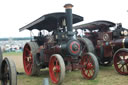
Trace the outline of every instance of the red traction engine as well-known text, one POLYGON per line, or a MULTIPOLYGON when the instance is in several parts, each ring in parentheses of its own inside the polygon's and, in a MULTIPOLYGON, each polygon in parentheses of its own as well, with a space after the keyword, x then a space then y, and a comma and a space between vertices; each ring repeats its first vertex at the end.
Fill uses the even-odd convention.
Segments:
POLYGON ((0 47, 0 78, 1 84, 0 85, 17 85, 17 75, 15 63, 9 58, 4 58, 3 60, 3 57, 2 52, 0 47))
POLYGON ((126 75, 128 74, 128 29, 124 28, 123 28, 121 23, 116 24, 112 22, 108 21, 96 21, 94 22, 93 22, 77 26, 74 27, 74 29, 82 29, 82 30, 84 33, 82 37, 84 37, 88 43, 91 43, 89 44, 91 45, 87 46, 90 52, 95 53, 97 56, 97 58, 99 62, 99 64, 107 66, 111 66, 113 63, 114 61, 114 66, 117 72, 121 74, 126 75))
POLYGON ((78 39, 76 38, 76 34, 77 33, 73 32, 72 25, 73 24, 77 23, 83 20, 83 17, 79 16, 75 14, 72 14, 72 7, 74 7, 70 4, 68 4, 64 6, 66 9, 66 13, 62 12, 53 13, 45 15, 36 20, 35 21, 20 29, 20 31, 27 29, 31 31, 31 30, 35 29, 39 30, 39 36, 34 36, 34 39, 31 40, 31 42, 26 43, 24 47, 23 56, 23 62, 25 71, 27 75, 34 75, 39 73, 40 69, 44 68, 49 67, 49 71, 50 77, 53 83, 57 84, 61 84, 65 76, 65 71, 67 70, 71 70, 80 69, 82 74, 84 78, 89 79, 94 79, 98 73, 99 67, 97 59, 94 54, 89 52, 87 53, 83 46, 82 47, 81 43, 84 44, 84 42, 82 42, 82 38, 78 39), (46 32, 47 29, 47 34, 46 32))

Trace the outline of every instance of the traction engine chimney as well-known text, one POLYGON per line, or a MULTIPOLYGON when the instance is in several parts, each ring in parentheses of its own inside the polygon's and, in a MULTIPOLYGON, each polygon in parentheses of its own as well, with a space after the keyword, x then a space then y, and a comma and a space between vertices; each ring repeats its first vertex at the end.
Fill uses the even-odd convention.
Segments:
POLYGON ((72 15, 72 9, 73 5, 71 4, 67 4, 65 5, 64 6, 64 7, 66 11, 66 17, 67 19, 66 20, 67 24, 66 22, 67 26, 67 29, 70 34, 68 34, 73 36, 75 34, 71 33, 73 32, 72 25, 73 20, 72 15))

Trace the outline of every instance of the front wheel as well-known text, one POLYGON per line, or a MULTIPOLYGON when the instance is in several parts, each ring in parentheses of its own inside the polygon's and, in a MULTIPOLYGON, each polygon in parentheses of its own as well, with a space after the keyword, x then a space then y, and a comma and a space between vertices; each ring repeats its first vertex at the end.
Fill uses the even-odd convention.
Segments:
POLYGON ((114 55, 113 57, 114 65, 115 68, 117 72, 123 75, 128 75, 128 49, 124 48, 120 48, 122 49, 117 50, 114 55))
POLYGON ((95 79, 99 71, 99 66, 98 61, 96 57, 93 53, 87 52, 89 53, 87 53, 83 55, 82 56, 81 61, 82 69, 81 67, 81 72, 83 76, 85 79, 90 79, 88 80, 93 79, 95 79))
POLYGON ((11 59, 7 58, 5 58, 2 63, 1 70, 2 77, 1 81, 1 85, 17 85, 17 73, 16 75, 17 71, 16 73, 16 68, 15 64, 11 59))
POLYGON ((61 84, 64 79, 65 75, 65 66, 62 56, 58 54, 55 54, 51 56, 49 64, 49 71, 50 77, 52 81, 54 84, 59 84, 57 85, 61 84))

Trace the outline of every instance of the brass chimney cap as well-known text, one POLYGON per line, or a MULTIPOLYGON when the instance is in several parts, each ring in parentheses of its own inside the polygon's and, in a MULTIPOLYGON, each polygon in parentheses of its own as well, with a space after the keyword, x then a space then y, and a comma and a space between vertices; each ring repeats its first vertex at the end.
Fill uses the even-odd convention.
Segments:
POLYGON ((65 4, 64 7, 66 9, 72 9, 73 5, 71 4, 65 4))

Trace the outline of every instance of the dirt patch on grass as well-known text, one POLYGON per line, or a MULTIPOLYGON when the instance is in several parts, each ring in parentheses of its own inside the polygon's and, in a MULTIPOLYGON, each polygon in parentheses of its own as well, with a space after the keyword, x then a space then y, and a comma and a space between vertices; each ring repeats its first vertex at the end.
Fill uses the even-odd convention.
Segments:
POLYGON ((13 55, 9 56, 4 56, 4 58, 7 57, 12 59, 15 63, 17 69, 19 72, 22 68, 23 70, 23 59, 22 55, 17 56, 13 55))

